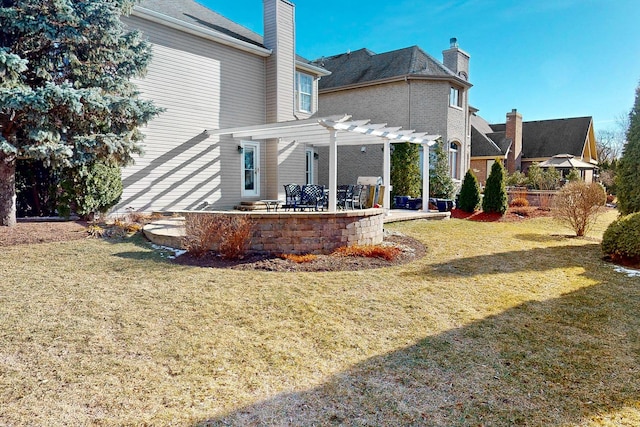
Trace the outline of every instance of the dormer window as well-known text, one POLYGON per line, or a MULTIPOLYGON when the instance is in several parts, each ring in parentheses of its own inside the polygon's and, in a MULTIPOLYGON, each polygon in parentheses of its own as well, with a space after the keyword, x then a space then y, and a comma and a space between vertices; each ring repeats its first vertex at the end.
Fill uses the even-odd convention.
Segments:
POLYGON ((299 72, 296 72, 296 110, 298 111, 312 113, 313 88, 313 78, 311 75, 299 72))

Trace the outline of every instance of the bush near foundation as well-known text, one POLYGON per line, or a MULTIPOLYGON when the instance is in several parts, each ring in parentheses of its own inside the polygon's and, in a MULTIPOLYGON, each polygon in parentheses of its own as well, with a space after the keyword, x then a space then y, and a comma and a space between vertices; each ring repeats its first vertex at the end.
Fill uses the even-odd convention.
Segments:
POLYGON ((614 260, 626 263, 636 264, 640 264, 640 212, 622 217, 611 223, 603 235, 602 248, 603 252, 614 260))
POLYGON ((241 259, 246 255, 254 227, 254 222, 246 216, 237 216, 213 214, 199 215, 186 214, 185 219, 185 226, 186 236, 183 240, 183 245, 189 254, 197 257, 201 257, 212 250, 216 250, 224 259, 241 259))
POLYGON ((505 169, 500 161, 496 161, 492 166, 491 171, 487 179, 485 189, 484 196, 482 200, 482 210, 487 213, 497 213, 504 215, 508 207, 508 198, 505 186, 505 169))
POLYGON ((476 177, 471 170, 468 170, 464 178, 461 188, 459 198, 459 208, 464 211, 471 213, 478 209, 480 206, 481 199, 479 183, 476 177))
POLYGON ((575 181, 567 184, 560 189, 554 200, 553 214, 556 219, 573 229, 577 236, 584 236, 595 222, 599 213, 601 213, 606 203, 606 194, 603 186, 597 183, 592 183, 588 184, 582 181, 575 181))

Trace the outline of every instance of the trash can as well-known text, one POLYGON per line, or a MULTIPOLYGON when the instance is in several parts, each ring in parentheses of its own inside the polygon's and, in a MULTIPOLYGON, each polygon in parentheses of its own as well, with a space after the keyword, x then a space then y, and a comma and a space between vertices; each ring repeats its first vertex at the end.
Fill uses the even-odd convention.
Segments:
POLYGON ((422 198, 412 198, 414 199, 409 199, 407 203, 407 209, 416 210, 418 210, 422 208, 422 198))
POLYGON ((454 205, 454 201, 450 199, 436 199, 436 205, 438 209, 439 212, 445 212, 450 211, 453 209, 454 205))
POLYGON ((410 198, 409 196, 394 196, 394 207, 397 209, 405 209, 410 198))

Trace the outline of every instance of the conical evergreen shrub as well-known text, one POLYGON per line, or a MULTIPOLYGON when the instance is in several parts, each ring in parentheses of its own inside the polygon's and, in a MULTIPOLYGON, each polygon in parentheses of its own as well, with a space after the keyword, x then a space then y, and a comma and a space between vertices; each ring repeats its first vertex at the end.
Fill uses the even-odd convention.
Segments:
POLYGON ((493 165, 489 177, 487 178, 482 205, 483 211, 489 213, 497 213, 504 214, 508 207, 508 199, 505 184, 505 169, 500 161, 496 161, 493 165))
POLYGON ((630 114, 630 123, 627 133, 627 144, 625 145, 623 154, 617 165, 617 176, 616 180, 617 186, 618 209, 622 215, 640 212, 640 85, 636 90, 635 104, 630 114))
POLYGON ((460 191, 458 208, 466 212, 473 212, 479 208, 480 204, 480 189, 478 181, 476 177, 471 170, 468 170, 464 178, 460 191))

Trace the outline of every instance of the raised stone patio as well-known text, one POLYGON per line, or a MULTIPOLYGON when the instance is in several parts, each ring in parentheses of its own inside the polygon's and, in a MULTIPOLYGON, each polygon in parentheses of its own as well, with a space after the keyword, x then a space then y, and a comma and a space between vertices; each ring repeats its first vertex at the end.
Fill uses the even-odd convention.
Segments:
POLYGON ((342 246, 373 244, 380 244, 383 239, 383 223, 420 219, 441 220, 450 218, 450 212, 431 212, 400 210, 392 210, 387 217, 383 209, 366 209, 332 213, 326 212, 262 212, 258 213, 232 212, 178 212, 176 216, 156 221, 145 226, 143 230, 146 237, 155 244, 177 248, 183 248, 182 241, 185 235, 184 215, 206 215, 215 214, 249 216, 256 224, 249 250, 253 252, 282 253, 328 253, 342 246))

